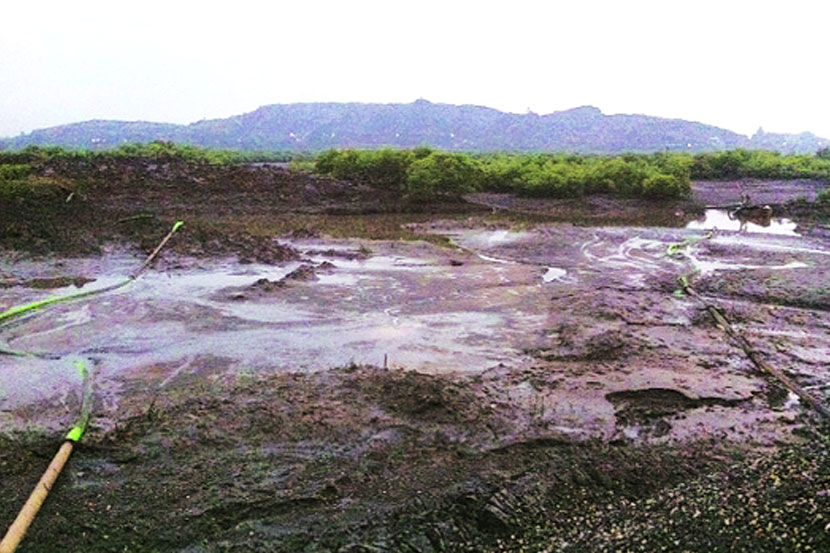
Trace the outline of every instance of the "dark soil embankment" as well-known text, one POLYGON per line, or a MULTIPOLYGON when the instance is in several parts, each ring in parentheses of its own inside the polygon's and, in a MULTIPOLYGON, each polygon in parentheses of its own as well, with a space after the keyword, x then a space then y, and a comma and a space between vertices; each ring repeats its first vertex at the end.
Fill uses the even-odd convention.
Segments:
POLYGON ((151 250, 176 220, 184 220, 186 224, 179 237, 171 246, 183 253, 206 256, 235 254, 261 262, 276 262, 290 258, 291 253, 281 250, 272 237, 281 235, 326 233, 384 238, 402 237, 393 215, 399 213, 474 212, 482 209, 466 204, 418 204, 405 202, 396 192, 271 166, 196 164, 174 159, 156 162, 146 158, 116 158, 103 162, 46 163, 33 168, 29 180, 36 193, 0 201, 0 248, 35 253, 83 254, 97 252, 103 244, 114 241, 137 245, 145 251, 151 250), (391 221, 382 220, 374 225, 354 220, 356 216, 387 213, 391 221))

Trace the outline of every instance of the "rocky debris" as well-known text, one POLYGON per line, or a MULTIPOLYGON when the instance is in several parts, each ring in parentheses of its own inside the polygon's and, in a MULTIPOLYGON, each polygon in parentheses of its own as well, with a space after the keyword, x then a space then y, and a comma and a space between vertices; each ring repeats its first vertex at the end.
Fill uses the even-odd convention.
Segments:
POLYGON ((253 290, 264 292, 268 293, 276 291, 285 287, 286 285, 282 280, 278 281, 272 281, 266 278, 261 278, 249 287, 253 290))
POLYGON ((302 193, 302 197, 304 202, 311 204, 315 204, 320 202, 322 198, 322 195, 317 185, 309 183, 304 186, 302 193))
POLYGON ((302 227, 293 230, 287 234, 287 237, 294 239, 303 240, 301 239, 319 238, 321 235, 320 231, 314 228, 302 227))
POLYGON ((304 263, 283 277, 280 282, 284 284, 291 281, 300 282, 309 282, 319 280, 318 273, 324 273, 329 274, 336 270, 336 265, 328 261, 324 261, 316 265, 309 263, 304 263))
POLYGON ((253 240, 244 242, 236 246, 241 250, 239 256, 240 263, 250 263, 251 259, 257 262, 267 264, 276 264, 297 258, 298 254, 295 249, 281 244, 273 240, 253 240))
POLYGON ((266 278, 260 278, 252 284, 243 289, 237 289, 230 295, 230 299, 236 301, 244 300, 248 299, 250 295, 257 297, 271 294, 282 291, 291 283, 306 282, 311 282, 319 280, 317 273, 331 273, 337 268, 332 262, 324 261, 317 265, 310 263, 304 263, 278 280, 270 280, 266 278))
POLYGON ((635 339, 627 333, 614 328, 585 328, 566 322, 561 325, 558 332, 558 343, 552 344, 552 347, 530 351, 535 357, 548 361, 586 360, 593 361, 616 359, 625 356, 635 343, 635 339))
POLYGON ((95 279, 78 276, 76 277, 63 276, 61 277, 35 278, 26 280, 13 278, 0 280, 0 288, 8 288, 18 286, 26 287, 34 289, 48 289, 61 288, 69 286, 74 286, 79 289, 86 284, 94 281, 95 279))
POLYGON ((330 258, 336 258, 348 260, 364 260, 371 257, 371 252, 367 249, 361 248, 356 250, 348 249, 349 250, 334 249, 330 249, 322 251, 306 251, 306 255, 318 255, 330 258))
POLYGON ((666 436, 671 430, 672 426, 668 419, 685 411, 710 406, 735 407, 749 400, 746 399, 727 399, 714 397, 698 398, 691 397, 680 391, 666 388, 646 388, 617 391, 606 394, 605 398, 614 405, 618 428, 632 426, 638 428, 634 432, 644 432, 656 437, 666 436))
MULTIPOLYGON (((213 165, 174 159, 150 162, 146 159, 125 157, 101 163, 51 161, 35 170, 57 188, 54 195, 27 199, 23 205, 0 203, 0 219, 4 223, 0 233, 0 248, 37 253, 95 253, 106 242, 138 243, 146 248, 158 244, 160 228, 167 230, 177 220, 185 220, 187 232, 180 232, 172 246, 182 253, 205 256, 235 254, 244 244, 234 243, 236 236, 226 228, 241 229, 252 223, 261 230, 257 218, 301 213, 305 215, 343 211, 356 214, 397 212, 402 201, 395 192, 271 166, 254 166, 235 164, 213 165), (157 222, 135 220, 135 213, 154 213, 157 222), (222 247, 209 247, 207 243, 217 239, 222 247), (83 194, 75 190, 75 183, 83 183, 83 194), (76 192, 67 203, 67 190, 76 192)), ((242 260, 272 263, 281 258, 266 250, 240 253, 242 260)), ((298 226, 305 227, 305 237, 315 237, 320 234, 307 227, 308 221, 302 218, 298 226)))
POLYGON ((302 264, 296 269, 284 276, 281 280, 282 282, 289 281, 314 281, 319 280, 314 266, 310 264, 302 264))
MULTIPOLYGON (((243 264, 259 263, 271 265, 275 265, 299 259, 300 255, 296 249, 272 237, 252 234, 248 232, 228 232, 217 228, 192 226, 186 223, 168 247, 178 253, 202 258, 209 257, 224 257, 232 255, 238 256, 239 262, 243 264)), ((150 233, 141 237, 141 249, 148 253, 154 248, 160 238, 157 228, 156 232, 150 233)))
POLYGON ((379 403, 389 412, 423 421, 454 423, 478 419, 481 414, 471 391, 447 378, 406 371, 390 371, 381 378, 371 379, 361 378, 356 384, 362 393, 378 398, 379 403))

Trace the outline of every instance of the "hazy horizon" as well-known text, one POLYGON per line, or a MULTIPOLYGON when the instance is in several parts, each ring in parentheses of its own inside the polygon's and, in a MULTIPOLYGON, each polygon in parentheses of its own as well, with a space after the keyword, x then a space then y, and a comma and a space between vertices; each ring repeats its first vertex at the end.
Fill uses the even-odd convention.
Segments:
POLYGON ((566 6, 517 1, 507 7, 471 2, 421 2, 415 7, 399 7, 388 3, 311 1, 298 5, 260 7, 259 3, 241 0, 232 9, 186 2, 167 3, 151 0, 133 8, 106 2, 12 4, 5 9, 7 25, 0 39, 0 138, 42 128, 96 119, 163 122, 183 124, 247 113, 263 105, 313 102, 409 103, 421 97, 435 103, 482 105, 511 113, 551 113, 585 105, 596 106, 606 114, 631 113, 701 122, 750 136, 760 127, 771 133, 811 133, 830 138, 830 116, 824 108, 823 25, 825 8, 795 0, 785 9, 742 1, 726 4, 705 0, 691 7, 651 1, 622 3, 591 1, 566 6))
MULTIPOLYGON (((453 104, 433 101, 427 98, 417 98, 407 102, 379 102, 343 101, 297 102, 266 104, 241 112, 219 117, 206 117, 198 120, 179 122, 143 119, 111 120, 122 122, 135 122, 188 125, 205 120, 221 119, 252 112, 259 108, 277 105, 285 105, 323 103, 334 103, 383 104, 387 105, 402 104, 410 104, 419 100, 425 100, 434 104, 457 105, 473 105, 486 108, 496 109, 505 113, 524 114, 529 111, 522 111, 499 110, 491 106, 486 106, 479 104, 466 103, 462 104, 453 104)), ((648 113, 635 114, 631 113, 608 113, 599 106, 579 105, 547 113, 535 113, 541 116, 583 107, 594 107, 598 109, 605 115, 641 115, 659 117, 648 113)), ((760 129, 748 133, 743 133, 704 121, 697 121, 689 120, 687 121, 702 123, 738 133, 750 138, 760 129)), ((51 126, 60 126, 99 120, 110 120, 102 118, 83 119, 51 126)), ((46 129, 51 127, 40 127, 29 131, 23 131, 19 134, 27 134, 33 131, 46 129)), ((777 133, 777 130, 759 127, 766 133, 777 133)), ((0 138, 13 138, 17 135, 0 136, 0 138)), ((665 118, 669 119, 683 119, 681 118, 665 118)), ((808 130, 800 132, 813 132, 808 130)))

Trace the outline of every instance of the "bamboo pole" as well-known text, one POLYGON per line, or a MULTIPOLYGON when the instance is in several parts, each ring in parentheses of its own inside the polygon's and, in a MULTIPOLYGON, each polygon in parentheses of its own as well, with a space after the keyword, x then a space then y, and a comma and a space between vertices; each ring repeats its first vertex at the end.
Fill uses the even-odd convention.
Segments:
POLYGON ((56 303, 79 300, 87 297, 112 291, 122 287, 134 281, 146 270, 173 235, 182 227, 183 222, 179 221, 174 224, 171 230, 148 257, 137 271, 122 281, 107 287, 100 289, 82 292, 65 296, 55 296, 20 306, 13 307, 0 313, 0 323, 1 323, 42 307, 56 303))
POLYGON ((131 276, 132 280, 136 279, 147 268, 170 239, 183 225, 183 221, 178 221, 173 226, 169 233, 165 236, 152 253, 148 257, 138 271, 131 276))
POLYGON ((830 411, 823 404, 790 378, 781 370, 766 363, 745 336, 736 330, 717 307, 704 301, 702 297, 693 290, 685 279, 680 280, 683 291, 703 304, 708 312, 722 330, 731 338, 736 341, 749 359, 758 370, 775 378, 786 388, 795 394, 815 411, 830 421, 830 411))
POLYGON ((93 379, 85 363, 79 361, 76 365, 79 372, 83 379, 82 390, 82 404, 80 416, 67 434, 63 443, 32 492, 0 543, 0 553, 13 553, 18 546, 41 507, 65 465, 73 449, 75 443, 81 440, 88 426, 92 411, 93 399, 93 379))
POLYGON ((16 549, 37 514, 72 452, 74 444, 73 440, 66 440, 60 448, 27 500, 23 507, 0 543, 0 553, 13 553, 16 549))

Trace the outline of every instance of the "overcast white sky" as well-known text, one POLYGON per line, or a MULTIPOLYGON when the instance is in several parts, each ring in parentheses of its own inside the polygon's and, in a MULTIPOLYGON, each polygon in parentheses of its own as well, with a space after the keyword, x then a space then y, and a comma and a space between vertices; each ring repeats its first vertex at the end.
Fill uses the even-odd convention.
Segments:
POLYGON ((479 104, 507 111, 547 113, 591 103, 607 113, 639 113, 696 120, 751 135, 760 125, 768 132, 811 132, 830 138, 830 53, 827 30, 830 2, 793 0, 785 2, 710 0, 615 1, 581 0, 534 2, 441 1, 393 2, 300 0, 285 2, 144 0, 140 2, 56 1, 5 2, 0 40, 0 136, 87 119, 146 120, 183 123, 243 113, 267 104, 316 101, 409 102, 421 97, 436 102, 479 104))

